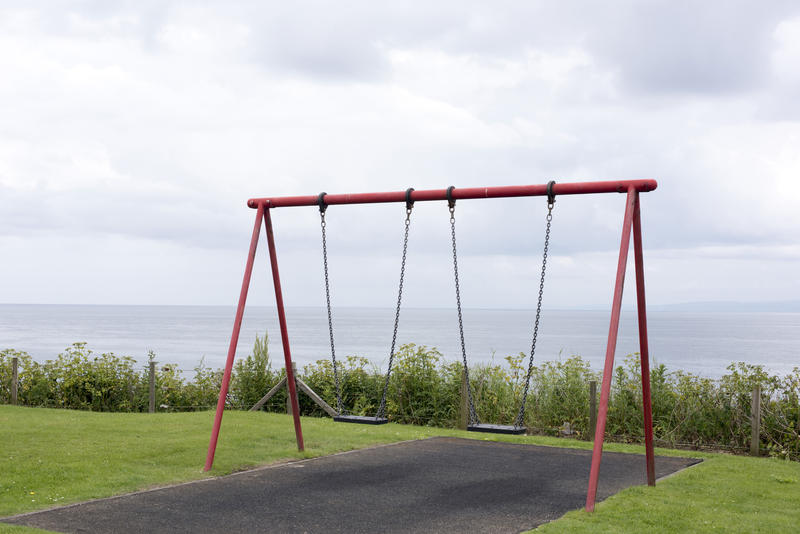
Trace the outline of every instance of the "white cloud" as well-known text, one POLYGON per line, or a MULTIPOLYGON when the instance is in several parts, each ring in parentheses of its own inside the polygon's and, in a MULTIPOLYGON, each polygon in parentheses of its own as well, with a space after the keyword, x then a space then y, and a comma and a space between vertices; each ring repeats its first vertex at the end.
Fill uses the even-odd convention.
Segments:
POLYGON ((790 18, 779 23, 774 30, 773 35, 776 45, 773 49, 771 56, 772 71, 781 82, 793 84, 800 84, 800 73, 797 67, 800 62, 800 17, 790 18))
MULTIPOLYGON (((797 104, 798 13, 791 3, 752 7, 710 2, 697 11, 687 3, 550 5, 457 3, 390 7, 351 2, 334 8, 323 3, 204 5, 154 2, 70 7, 9 5, 0 11, 0 70, 8 82, 0 85, 0 233, 8 249, 0 301, 228 302, 240 278, 253 215, 243 202, 255 196, 433 188, 621 178, 658 178, 659 189, 642 197, 645 243, 656 281, 650 284, 656 302, 721 298, 744 283, 776 298, 799 298, 800 292, 786 276, 800 261, 784 251, 795 243, 800 226, 799 108, 797 104), (68 265, 105 265, 110 250, 124 265, 107 285, 74 269, 52 274, 53 285, 45 290, 30 265, 45 266, 52 241, 68 265), (150 277, 152 289, 133 292, 114 287, 135 287, 136 275, 150 277), (732 259, 709 257, 714 247, 741 252, 732 259), (699 282, 688 291, 674 291, 691 271, 699 282), (680 256, 660 257, 660 251, 682 251, 680 256), (770 275, 751 283, 760 268, 770 275), (726 276, 715 276, 724 260, 726 276)), ((457 222, 472 305, 519 307, 530 301, 517 288, 530 286, 539 259, 544 211, 541 199, 459 202, 457 222)), ((552 305, 597 305, 609 300, 624 197, 558 199, 554 224, 552 305)), ((351 303, 379 304, 392 299, 402 206, 331 208, 329 238, 351 303)), ((420 306, 449 301, 446 209, 429 203, 415 208, 411 249, 422 270, 408 298, 420 306)), ((274 214, 281 258, 294 302, 315 304, 318 295, 308 281, 318 276, 319 217, 313 209, 286 209, 274 214)))

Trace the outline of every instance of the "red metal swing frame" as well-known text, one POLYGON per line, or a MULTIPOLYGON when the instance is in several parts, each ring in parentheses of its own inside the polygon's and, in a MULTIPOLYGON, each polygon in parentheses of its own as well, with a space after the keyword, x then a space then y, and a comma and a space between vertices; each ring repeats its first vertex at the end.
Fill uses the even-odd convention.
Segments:
MULTIPOLYGON (((647 479, 650 486, 655 486, 655 477, 645 292, 639 193, 655 190, 658 183, 654 180, 623 180, 594 182, 556 183, 553 188, 554 196, 609 193, 626 193, 626 202, 606 353, 586 503, 586 510, 590 512, 594 510, 605 431, 629 246, 633 234, 642 383, 647 479)), ((248 200, 248 206, 257 210, 239 299, 204 470, 208 471, 212 467, 223 414, 261 227, 263 219, 266 231, 287 376, 287 381, 298 450, 304 449, 296 386, 294 376, 270 211, 275 208, 298 206, 318 206, 318 195, 287 197, 256 198, 248 200)), ((532 196, 547 196, 547 185, 510 186, 454 189, 451 196, 456 200, 532 196)), ((332 194, 324 196, 326 205, 407 202, 406 191, 352 194, 332 194)), ((410 195, 412 202, 447 200, 447 189, 413 191, 410 195)))

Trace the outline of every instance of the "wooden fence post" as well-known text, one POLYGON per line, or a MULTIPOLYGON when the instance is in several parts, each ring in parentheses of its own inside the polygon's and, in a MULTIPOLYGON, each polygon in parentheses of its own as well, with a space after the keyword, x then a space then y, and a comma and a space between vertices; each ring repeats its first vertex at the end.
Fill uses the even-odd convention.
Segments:
POLYGON ((329 405, 315 392, 302 380, 295 375, 295 380, 299 389, 305 393, 319 406, 329 415, 333 417, 340 415, 329 405))
POLYGON ((751 435, 750 454, 753 456, 759 456, 760 434, 760 412, 761 390, 761 385, 756 385, 752 391, 751 412, 751 435))
POLYGON ((595 436, 597 417, 597 381, 593 380, 589 382, 589 433, 587 437, 591 439, 595 436))
POLYGON ((462 371, 462 376, 460 390, 459 424, 458 429, 467 430, 469 419, 469 415, 468 394, 466 372, 462 371))
POLYGON ((156 361, 150 361, 149 364, 149 413, 155 413, 155 371, 156 361))
MULTIPOLYGON (((309 386, 301 379, 295 375, 295 381, 299 390, 305 393, 319 406, 332 417, 340 415, 329 405, 309 386)), ((249 411, 256 411, 262 408, 265 403, 276 393, 281 389, 287 386, 287 378, 285 375, 281 380, 260 399, 249 411)), ((287 399, 287 412, 291 415, 291 399, 287 399)), ((293 367, 296 371, 296 366, 293 367)))
POLYGON ((18 405, 18 358, 13 356, 12 361, 12 371, 11 394, 11 405, 18 405))
POLYGON ((264 404, 282 388, 286 386, 287 382, 287 378, 284 376, 281 380, 252 407, 251 406, 250 411, 256 411, 262 408, 264 404))

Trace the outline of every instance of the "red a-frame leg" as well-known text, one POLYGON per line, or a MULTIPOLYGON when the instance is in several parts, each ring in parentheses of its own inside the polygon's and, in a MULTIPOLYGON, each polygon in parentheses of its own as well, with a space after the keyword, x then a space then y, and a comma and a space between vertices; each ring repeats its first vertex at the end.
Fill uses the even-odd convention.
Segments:
POLYGON ((637 295, 637 303, 642 387, 643 409, 643 419, 645 439, 647 474, 648 485, 655 486, 655 476, 651 396, 649 358, 646 311, 645 287, 642 244, 639 195, 637 191, 634 209, 633 222, 633 234, 637 295))
POLYGON ((264 210, 263 205, 258 205, 251 242, 238 304, 224 372, 220 389, 214 422, 207 455, 204 471, 208 471, 212 467, 228 390, 238 340, 253 267, 254 261, 264 210))
POLYGON ((587 497, 585 509, 589 512, 594 510, 605 431, 619 324, 626 267, 632 229, 634 236, 634 251, 636 267, 637 297, 642 378, 643 402, 648 485, 655 485, 655 480, 649 370, 649 360, 646 323, 645 296, 639 201, 638 191, 631 187, 627 194, 616 280, 601 391, 587 497))
POLYGON ((304 444, 300 419, 300 413, 296 385, 291 357, 288 333, 278 267, 270 210, 266 208, 263 213, 267 235, 277 308, 280 326, 282 342, 284 352, 288 391, 292 408, 292 412, 298 450, 303 452, 304 444))
POLYGON ((292 408, 298 450, 304 450, 302 431, 299 416, 299 405, 293 372, 279 275, 271 219, 269 215, 269 210, 264 208, 263 204, 259 204, 257 210, 250 246, 233 329, 219 395, 204 471, 208 471, 212 467, 231 376, 233 363, 239 336, 261 227, 262 219, 265 223, 278 311, 286 365, 287 381, 292 408))

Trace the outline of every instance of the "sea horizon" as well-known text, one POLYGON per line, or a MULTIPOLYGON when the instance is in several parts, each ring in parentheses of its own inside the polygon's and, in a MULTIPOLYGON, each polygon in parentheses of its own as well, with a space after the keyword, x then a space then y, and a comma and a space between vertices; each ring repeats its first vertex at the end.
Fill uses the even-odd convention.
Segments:
MULTIPOLYGON (((53 359, 73 342, 84 342, 96 353, 112 352, 133 357, 142 366, 146 363, 148 350, 154 350, 158 362, 176 364, 189 373, 203 359, 206 367, 224 368, 236 307, 232 305, 161 304, 27 304, 0 304, 0 350, 8 348, 25 351, 38 361, 53 359)), ((662 310, 655 306, 648 308, 648 330, 652 365, 665 364, 669 371, 684 371, 718 379, 729 364, 740 361, 765 367, 769 372, 785 375, 800 365, 800 312, 752 312, 733 310, 725 312, 662 310)), ((536 363, 580 355, 596 370, 602 370, 611 309, 547 309, 543 310, 535 356, 536 363)), ((529 353, 534 309, 464 308, 465 338, 470 364, 483 363, 505 364, 505 356, 529 353)), ((376 367, 385 367, 388 357, 394 310, 389 308, 339 306, 333 309, 337 356, 356 355, 367 357, 376 367)), ((437 348, 449 362, 461 358, 455 310, 449 308, 403 308, 398 333, 398 344, 411 343, 437 348)), ((299 367, 331 356, 326 311, 322 306, 287 307, 286 311, 292 355, 299 367)), ((257 335, 268 333, 272 367, 283 367, 283 355, 275 306, 255 305, 246 307, 236 358, 248 355, 257 335)), ((636 310, 628 308, 622 312, 615 362, 620 364, 625 355, 639 351, 636 310)))

